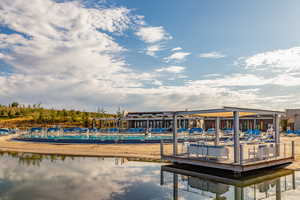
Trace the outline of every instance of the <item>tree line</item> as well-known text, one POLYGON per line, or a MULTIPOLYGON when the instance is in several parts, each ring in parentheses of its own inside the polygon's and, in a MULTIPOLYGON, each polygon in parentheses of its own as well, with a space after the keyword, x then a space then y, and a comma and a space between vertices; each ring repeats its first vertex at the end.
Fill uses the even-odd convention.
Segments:
POLYGON ((93 118, 101 118, 116 117, 116 114, 107 114, 104 110, 95 112, 89 112, 76 110, 56 109, 50 109, 44 108, 39 104, 28 105, 20 104, 17 102, 13 102, 8 105, 0 105, 0 121, 7 121, 15 119, 19 119, 22 120, 36 124, 55 124, 55 123, 59 124, 63 123, 86 126, 90 126, 93 118))

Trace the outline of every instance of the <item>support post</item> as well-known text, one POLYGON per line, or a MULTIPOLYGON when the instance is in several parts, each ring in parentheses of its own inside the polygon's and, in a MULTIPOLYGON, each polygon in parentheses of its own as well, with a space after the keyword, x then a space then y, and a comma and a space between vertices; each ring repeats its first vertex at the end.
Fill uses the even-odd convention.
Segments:
POLYGON ((176 156, 177 154, 177 117, 175 112, 173 115, 173 156, 176 156))
POLYGON ((234 186, 234 199, 237 200, 243 200, 244 199, 243 188, 242 187, 234 186))
POLYGON ((161 139, 160 146, 160 154, 162 159, 164 151, 163 147, 164 143, 163 145, 163 139, 161 139))
POLYGON ((178 174, 174 173, 173 174, 173 198, 174 200, 178 200, 178 174))
POLYGON ((240 146, 239 129, 239 113, 238 111, 234 111, 233 113, 234 117, 234 163, 240 163, 240 146))
POLYGON ((275 143, 278 144, 280 143, 280 119, 279 114, 275 114, 275 143))
POLYGON ((280 179, 279 177, 276 181, 276 187, 275 185, 276 189, 276 200, 281 200, 281 184, 280 179))
POLYGON ((257 122, 256 117, 253 121, 253 129, 256 129, 257 127, 257 122))
POLYGON ((275 140, 276 152, 277 156, 280 156, 280 121, 279 114, 275 114, 275 140))
POLYGON ((164 184, 164 172, 162 169, 160 172, 160 185, 163 186, 164 184))
POLYGON ((219 145, 219 141, 220 129, 220 118, 218 117, 217 116, 216 121, 215 128, 216 126, 215 131, 215 145, 219 145))
POLYGON ((244 151, 243 144, 240 144, 240 163, 242 166, 243 163, 244 157, 243 154, 244 156, 244 151))
POLYGON ((296 184, 295 171, 293 171, 292 176, 292 187, 294 191, 296 188, 296 184))
POLYGON ((291 146, 292 150, 291 149, 292 153, 291 151, 292 154, 292 157, 295 161, 295 141, 292 141, 292 148, 291 146))
POLYGON ((146 131, 148 134, 149 130, 149 120, 147 118, 146 125, 146 131))

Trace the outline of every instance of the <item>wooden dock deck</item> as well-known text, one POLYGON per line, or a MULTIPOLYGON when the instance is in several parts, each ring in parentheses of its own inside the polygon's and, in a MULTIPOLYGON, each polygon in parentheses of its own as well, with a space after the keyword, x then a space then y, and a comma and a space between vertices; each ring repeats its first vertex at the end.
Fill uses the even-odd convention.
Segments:
POLYGON ((173 163, 186 164, 212 168, 218 169, 227 170, 237 173, 241 173, 246 172, 251 170, 255 170, 264 168, 273 167, 281 165, 285 165, 290 164, 293 162, 294 158, 292 157, 288 157, 270 160, 264 160, 247 163, 243 164, 220 162, 215 162, 215 161, 199 159, 195 158, 191 158, 176 156, 169 155, 167 156, 163 155, 161 159, 169 161, 173 163))

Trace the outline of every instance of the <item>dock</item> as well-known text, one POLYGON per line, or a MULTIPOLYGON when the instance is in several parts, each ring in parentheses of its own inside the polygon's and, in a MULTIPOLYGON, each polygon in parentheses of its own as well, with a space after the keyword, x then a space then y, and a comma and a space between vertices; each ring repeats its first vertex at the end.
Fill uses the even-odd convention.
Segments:
POLYGON ((173 150, 172 154, 165 154, 164 149, 164 140, 161 141, 161 159, 172 163, 187 164, 202 167, 207 167, 217 169, 229 170, 234 173, 243 173, 248 171, 288 164, 292 163, 295 158, 295 145, 293 141, 289 144, 280 142, 280 117, 286 113, 279 111, 231 107, 224 107, 220 109, 173 111, 151 112, 136 112, 127 114, 127 118, 138 117, 140 121, 143 117, 149 118, 168 117, 172 117, 172 134, 173 138, 172 145, 173 150), (178 144, 178 119, 183 117, 204 119, 208 118, 215 121, 214 130, 211 134, 214 138, 213 142, 204 142, 202 141, 191 143, 178 144), (269 135, 271 139, 267 141, 254 142, 242 141, 240 138, 242 132, 240 128, 240 119, 253 119, 254 125, 261 118, 267 117, 272 119, 272 129, 269 135), (228 120, 232 120, 233 132, 228 141, 220 141, 220 136, 221 132, 220 125, 221 120, 228 120))

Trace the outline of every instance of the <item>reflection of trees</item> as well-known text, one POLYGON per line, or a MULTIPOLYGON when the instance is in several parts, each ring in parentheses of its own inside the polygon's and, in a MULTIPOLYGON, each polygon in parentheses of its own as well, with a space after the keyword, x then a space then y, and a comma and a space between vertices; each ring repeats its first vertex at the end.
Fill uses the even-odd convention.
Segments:
MULTIPOLYGON (((73 161, 76 157, 80 157, 80 159, 84 159, 88 157, 76 156, 70 156, 55 154, 37 154, 33 153, 15 152, 4 152, 0 151, 0 157, 4 157, 5 156, 17 159, 20 165, 33 166, 40 166, 40 164, 41 162, 46 160, 51 162, 62 161, 64 162, 65 161, 68 159, 73 161)), ((114 161, 115 165, 122 165, 128 161, 126 158, 114 158, 114 161)), ((112 159, 110 158, 98 157, 98 159, 96 160, 103 161, 106 159, 112 159)))
POLYGON ((19 152, 0 152, 0 156, 7 156, 9 157, 18 159, 20 165, 33 166, 40 166, 40 163, 45 160, 47 160, 53 162, 58 161, 56 160, 65 161, 67 157, 73 160, 74 158, 73 156, 69 156, 53 154, 49 155, 41 154, 23 153, 19 152))

